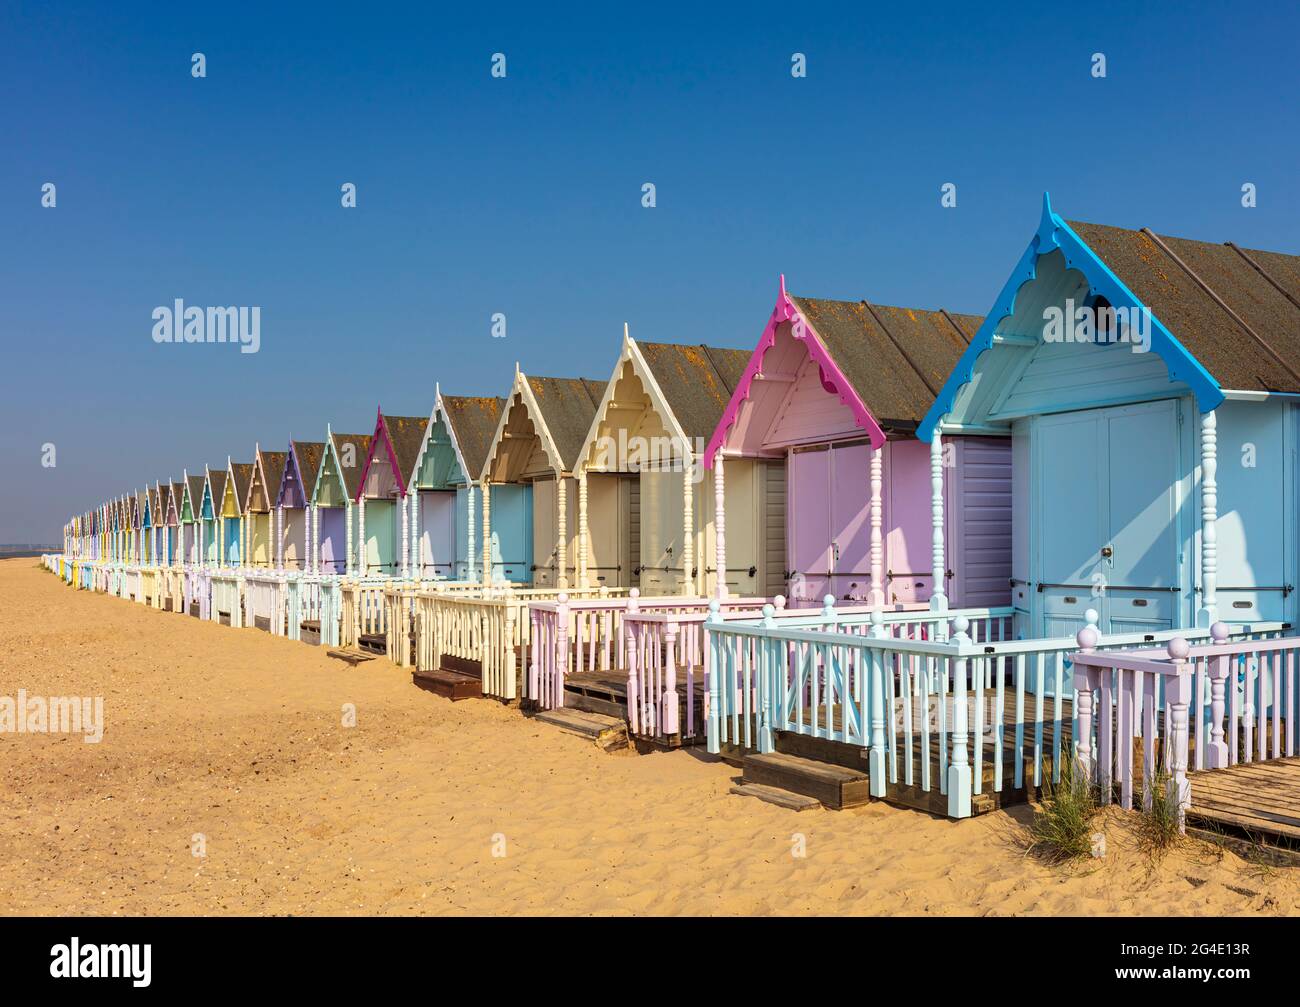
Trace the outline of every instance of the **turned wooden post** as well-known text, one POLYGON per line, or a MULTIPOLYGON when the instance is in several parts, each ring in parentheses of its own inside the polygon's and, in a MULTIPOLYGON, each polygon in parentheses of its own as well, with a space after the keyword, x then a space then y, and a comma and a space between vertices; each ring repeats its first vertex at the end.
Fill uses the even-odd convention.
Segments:
POLYGON ((366 499, 364 494, 358 499, 357 536, 358 540, 357 547, 358 554, 357 559, 357 570, 361 578, 366 578, 368 570, 368 553, 365 532, 365 507, 366 499))
POLYGON ((726 577, 727 567, 725 525, 725 480, 723 455, 720 447, 715 454, 714 461, 715 529, 715 563, 717 571, 717 582, 715 594, 718 599, 726 599, 728 592, 726 577))
MULTIPOLYGON (((1079 769, 1085 780, 1094 780, 1095 754, 1092 741, 1094 713, 1094 692, 1098 683, 1097 669, 1076 662, 1074 669, 1074 688, 1077 693, 1077 717, 1076 758, 1079 769)), ((1080 654, 1094 654, 1099 635, 1092 625, 1086 625, 1075 635, 1080 654)), ((1105 710, 1102 715, 1109 716, 1109 710, 1105 710)))
MULTIPOLYGON (((1232 660, 1231 655, 1215 655, 1207 660, 1211 691, 1210 739, 1205 748, 1206 767, 1210 769, 1225 768, 1230 764, 1228 746, 1225 740, 1224 720, 1225 716, 1225 692, 1232 660)), ((1221 646, 1227 642, 1230 632, 1229 627, 1221 622, 1216 622, 1211 627, 1211 638, 1215 646, 1221 646)))
POLYGON ((569 658, 568 626, 569 610, 567 593, 561 592, 557 598, 556 651, 555 671, 553 689, 554 708, 562 708, 564 704, 564 685, 568 670, 569 658))
POLYGON ((1173 666, 1173 675, 1165 677, 1165 700, 1169 707, 1171 724, 1166 728, 1170 732, 1169 745, 1169 769, 1168 796, 1176 802, 1179 832, 1185 831, 1185 814, 1191 803, 1190 784, 1187 778, 1189 727, 1189 706, 1192 696, 1192 665, 1187 662, 1191 647, 1184 638, 1176 638, 1168 643, 1167 650, 1173 666))
POLYGON ((930 601, 930 610, 940 612, 947 611, 945 551, 944 538, 944 502, 943 445, 937 426, 931 440, 931 490, 932 558, 932 593, 930 601))
POLYGON ((588 495, 587 474, 585 468, 579 468, 577 475, 578 505, 578 569, 577 574, 579 587, 588 588, 592 586, 589 579, 589 554, 588 495))
POLYGON ((870 575, 871 579, 870 604, 875 607, 882 607, 886 602, 884 571, 882 525, 883 447, 872 450, 870 462, 870 575))
POLYGON ((971 642, 968 635, 969 621, 967 617, 958 615, 952 623, 956 632, 951 641, 960 651, 951 658, 952 676, 953 727, 951 735, 951 753, 948 771, 948 814, 952 819, 970 817, 972 797, 972 772, 969 764, 967 690, 968 659, 963 651, 971 642))
POLYGON ((558 472, 556 481, 557 513, 557 545, 556 549, 557 573, 557 587, 563 590, 569 587, 567 575, 567 488, 563 472, 558 472))
POLYGON ((482 505, 483 563, 483 581, 484 585, 491 585, 493 578, 493 569, 490 527, 490 485, 485 477, 481 484, 482 505))
MULTIPOLYGON (((870 729, 868 760, 870 794, 881 799, 886 795, 887 784, 886 763, 885 703, 887 693, 885 675, 893 670, 887 669, 885 652, 878 647, 871 647, 866 651, 870 677, 869 687, 870 729)), ((871 612, 870 617, 871 626, 868 635, 871 639, 881 640, 889 636, 883 625, 883 613, 878 609, 871 612)))
POLYGON ((1217 610, 1217 422, 1216 413, 1212 410, 1203 414, 1201 426, 1202 552, 1201 562, 1202 600, 1201 608, 1197 615, 1197 625, 1209 626, 1215 621, 1217 610))
POLYGON ((694 544, 693 485, 691 479, 691 465, 689 457, 689 449, 684 446, 682 459, 683 471, 683 580, 680 594, 691 596, 695 594, 693 569, 694 565, 694 544))
POLYGON ((662 735, 669 736, 679 734, 679 706, 676 688, 676 649, 679 627, 675 621, 668 621, 665 626, 665 673, 664 690, 660 699, 660 713, 659 722, 662 735))

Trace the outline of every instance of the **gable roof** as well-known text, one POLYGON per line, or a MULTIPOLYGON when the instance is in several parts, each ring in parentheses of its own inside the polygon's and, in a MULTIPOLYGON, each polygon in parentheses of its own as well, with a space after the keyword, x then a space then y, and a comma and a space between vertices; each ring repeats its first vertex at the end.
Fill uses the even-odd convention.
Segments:
POLYGON ((707 440, 715 430, 751 355, 748 351, 703 346, 634 341, 684 434, 689 438, 707 440))
POLYGON ((244 512, 249 488, 253 477, 254 463, 237 463, 231 462, 229 467, 230 477, 233 482, 232 491, 235 497, 236 506, 241 514, 244 512))
POLYGON ((274 508, 274 502, 283 478, 284 469, 288 459, 288 453, 284 451, 276 451, 266 450, 259 447, 257 451, 257 458, 256 465, 260 467, 262 476, 265 481, 263 488, 269 506, 274 508))
POLYGON ((475 483, 481 478, 506 399, 497 397, 441 396, 445 417, 462 459, 466 477, 475 483))
POLYGON ((315 485, 324 453, 325 446, 323 442, 290 441, 290 445, 294 462, 304 494, 306 496, 315 485))
POLYGON ((1205 367, 1223 389, 1300 392, 1300 256, 1244 249, 1230 242, 1223 244, 1159 235, 1145 227, 1137 230, 1071 221, 1067 224, 1205 367))
POLYGON ((375 429, 360 477, 359 486, 364 484, 367 475, 376 456, 381 454, 392 469, 399 495, 404 498, 411 483, 415 468, 430 425, 431 417, 386 416, 379 408, 375 429))
POLYGON ((193 520, 201 519, 201 512, 204 488, 204 476, 186 476, 188 494, 193 520))
MULTIPOLYGON (((961 392, 973 382, 978 359, 987 352, 1008 354, 1032 352, 1038 340, 1012 345, 996 345, 997 327, 1014 313, 1018 292, 1037 277, 1039 258, 1060 253, 1066 269, 1082 275, 1089 295, 1103 298, 1111 307, 1150 311, 1150 350, 1163 362, 1170 383, 1180 382, 1194 394, 1201 413, 1213 410, 1224 400, 1224 390, 1300 393, 1300 257, 1159 235, 1146 228, 1134 230, 1064 220, 1051 209, 1050 196, 1045 194, 1038 228, 991 310, 918 429, 918 436, 928 441, 939 423, 952 412, 961 392)), ((988 394, 981 389, 966 397, 988 394)))
POLYGON ((170 492, 171 500, 169 506, 169 520, 173 523, 179 523, 180 515, 183 504, 183 498, 184 488, 180 482, 174 481, 170 483, 170 492))
POLYGON ((331 431, 330 435, 337 467, 341 470, 347 498, 355 501, 361 484, 361 477, 365 467, 364 459, 368 458, 373 436, 366 434, 353 434, 339 433, 331 431), (353 456, 363 460, 361 464, 356 464, 346 469, 341 466, 341 459, 346 445, 351 445, 353 449, 353 456))
POLYGON ((605 383, 590 379, 538 377, 527 375, 526 380, 548 431, 559 453, 565 472, 573 470, 601 399, 605 383))
POLYGON ((212 505, 214 515, 219 516, 223 499, 227 474, 226 468, 209 468, 207 474, 211 491, 212 505))

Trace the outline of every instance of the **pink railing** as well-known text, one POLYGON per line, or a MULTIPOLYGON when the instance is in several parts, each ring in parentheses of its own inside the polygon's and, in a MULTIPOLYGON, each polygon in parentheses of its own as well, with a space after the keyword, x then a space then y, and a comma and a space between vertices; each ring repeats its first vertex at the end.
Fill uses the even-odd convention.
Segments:
POLYGON ((1192 799, 1187 769, 1210 770, 1293 755, 1297 743, 1296 710, 1296 657, 1300 637, 1228 641, 1231 628, 1219 622, 1210 629, 1212 643, 1195 646, 1178 637, 1165 647, 1095 653, 1096 631, 1088 627, 1078 633, 1079 652, 1073 655, 1078 703, 1077 759, 1100 788, 1103 803, 1110 803, 1117 785, 1122 808, 1132 809, 1134 788, 1140 780, 1144 808, 1150 808, 1158 779, 1165 778, 1169 795, 1178 802, 1180 828, 1192 799), (1134 738, 1142 738, 1141 766, 1134 767, 1134 738))
MULTIPOLYGON (((564 706, 564 681, 573 673, 598 671, 627 672, 630 660, 625 625, 629 614, 654 615, 698 615, 700 623, 708 613, 709 598, 678 596, 642 597, 634 587, 625 598, 592 598, 577 600, 562 593, 555 601, 540 601, 529 604, 530 632, 530 661, 525 679, 525 698, 546 709, 564 706)), ((756 614, 768 600, 764 599, 733 599, 724 603, 726 610, 756 614)), ((696 657, 702 639, 696 630, 696 657)))

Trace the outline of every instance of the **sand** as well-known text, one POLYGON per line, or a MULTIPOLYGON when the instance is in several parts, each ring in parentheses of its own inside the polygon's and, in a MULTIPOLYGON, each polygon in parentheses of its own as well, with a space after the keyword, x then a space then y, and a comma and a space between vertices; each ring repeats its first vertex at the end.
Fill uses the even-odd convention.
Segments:
POLYGON ((17 915, 486 914, 710 915, 761 914, 1293 914, 1300 910, 1300 869, 1268 867, 1195 841, 1155 862, 1140 850, 1122 812, 1106 818, 1108 856, 1071 869, 1048 865, 1023 852, 1027 807, 957 823, 877 803, 848 812, 792 812, 728 793, 737 770, 694 752, 613 755, 492 701, 449 702, 414 687, 409 674, 380 659, 351 668, 313 647, 69 589, 29 559, 0 561, 0 695, 103 696, 106 731, 97 745, 68 734, 0 734, 0 912, 17 915), (345 703, 356 706, 356 726, 343 726, 345 703))

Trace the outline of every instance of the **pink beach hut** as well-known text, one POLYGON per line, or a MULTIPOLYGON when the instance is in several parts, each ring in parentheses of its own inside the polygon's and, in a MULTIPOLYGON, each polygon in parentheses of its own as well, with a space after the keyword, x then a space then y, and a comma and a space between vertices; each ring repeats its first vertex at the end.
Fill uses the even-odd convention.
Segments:
MULTIPOLYGON (((931 518, 932 463, 929 446, 916 438, 917 427, 983 319, 975 316, 790 295, 782 277, 775 307, 706 451, 705 462, 713 469, 716 498, 718 566, 736 566, 734 554, 783 557, 791 605, 818 605, 827 593, 841 600, 891 607, 927 604, 934 591, 931 518), (767 488, 767 493, 732 493, 737 483, 767 488)), ((944 459, 948 554, 945 594, 953 604, 978 607, 1008 604, 1011 567, 1011 451, 1005 439, 970 437, 954 443, 944 459)))

